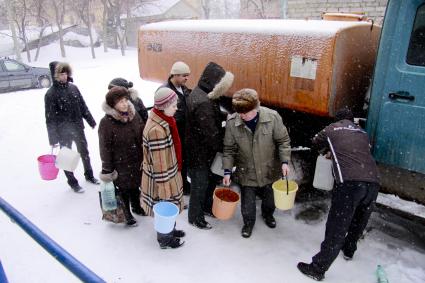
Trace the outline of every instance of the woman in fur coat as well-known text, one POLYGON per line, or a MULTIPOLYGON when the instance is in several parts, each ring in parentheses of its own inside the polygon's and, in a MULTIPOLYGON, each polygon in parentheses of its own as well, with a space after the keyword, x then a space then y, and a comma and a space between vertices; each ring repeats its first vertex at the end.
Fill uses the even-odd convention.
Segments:
MULTIPOLYGON (((153 216, 153 206, 160 201, 167 201, 176 204, 181 212, 184 206, 183 199, 183 185, 181 176, 182 160, 181 144, 175 119, 173 117, 177 109, 177 96, 175 92, 168 88, 161 88, 156 91, 154 98, 154 108, 150 114, 143 133, 143 156, 142 188, 141 203, 143 208, 149 216, 153 216)), ((167 234, 157 233, 157 239, 161 248, 177 248, 183 245, 184 241, 179 240, 186 235, 183 231, 175 229, 167 234)))
POLYGON ((130 211, 130 203, 132 208, 132 212, 141 215, 146 215, 140 205, 140 192, 139 188, 141 175, 142 149, 142 135, 145 124, 135 110, 135 108, 130 101, 129 91, 123 87, 112 87, 106 95, 106 99, 102 106, 105 114, 100 123, 98 131, 99 137, 99 147, 102 164, 102 171, 100 175, 101 180, 105 182, 113 182, 124 203, 124 210, 128 226, 136 226, 137 222, 132 215, 130 211))

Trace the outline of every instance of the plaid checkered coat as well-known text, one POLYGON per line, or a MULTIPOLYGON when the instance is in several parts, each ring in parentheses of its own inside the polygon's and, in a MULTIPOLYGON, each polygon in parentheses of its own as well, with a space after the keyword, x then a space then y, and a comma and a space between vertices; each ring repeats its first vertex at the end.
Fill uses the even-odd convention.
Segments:
POLYGON ((143 208, 148 215, 153 216, 153 205, 162 200, 173 202, 180 208, 180 213, 183 209, 183 188, 181 175, 178 169, 178 165, 171 133, 168 123, 151 111, 143 133, 143 153, 142 176, 141 189, 142 187, 141 204, 143 208))

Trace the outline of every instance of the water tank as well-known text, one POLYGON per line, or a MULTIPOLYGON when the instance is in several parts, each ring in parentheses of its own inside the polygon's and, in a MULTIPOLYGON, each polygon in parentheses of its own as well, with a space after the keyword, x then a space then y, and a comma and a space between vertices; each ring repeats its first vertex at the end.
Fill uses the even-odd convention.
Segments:
POLYGON ((193 88, 199 79, 201 73, 208 62, 214 61, 235 74, 235 81, 228 95, 241 88, 253 88, 258 92, 263 105, 290 109, 322 116, 333 116, 340 107, 347 106, 361 108, 366 90, 370 83, 376 54, 380 28, 367 22, 311 20, 185 20, 154 23, 142 26, 139 30, 139 67, 141 79, 164 82, 168 77, 172 64, 176 61, 185 61, 192 70, 188 85, 193 88))

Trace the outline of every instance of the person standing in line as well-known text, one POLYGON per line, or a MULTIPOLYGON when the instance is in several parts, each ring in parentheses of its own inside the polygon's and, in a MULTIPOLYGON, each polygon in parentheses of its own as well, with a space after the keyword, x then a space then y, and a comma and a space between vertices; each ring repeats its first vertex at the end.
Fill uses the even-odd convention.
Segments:
POLYGON ((326 224, 325 238, 321 244, 320 251, 314 256, 310 264, 299 262, 297 266, 302 273, 318 281, 323 280, 325 273, 342 250, 344 259, 351 260, 357 248, 357 243, 364 231, 374 207, 379 189, 379 178, 377 165, 371 154, 369 140, 367 133, 353 122, 355 117, 347 107, 337 111, 335 118, 336 122, 329 125, 313 138, 313 148, 319 149, 323 153, 330 153, 332 159, 335 181, 330 208, 326 224))
POLYGON ((139 215, 146 215, 140 205, 140 191, 139 189, 141 176, 142 150, 142 135, 145 124, 137 113, 133 105, 130 100, 130 94, 126 87, 112 87, 106 95, 105 100, 102 105, 105 115, 102 119, 98 128, 100 156, 102 161, 102 170, 100 175, 100 179, 105 182, 113 182, 124 203, 124 209, 126 220, 128 226, 136 226, 137 222, 134 218, 130 211, 130 205, 131 203, 132 212, 139 215))
POLYGON ((244 238, 250 238, 256 219, 256 195, 262 196, 261 212, 264 222, 270 228, 276 228, 276 222, 273 214, 275 210, 274 197, 272 187, 272 183, 283 176, 287 176, 290 170, 288 164, 290 160, 290 138, 280 116, 276 111, 260 106, 260 102, 256 91, 252 89, 241 89, 233 95, 232 104, 235 111, 226 123, 226 129, 224 141, 223 162, 224 175, 223 184, 229 187, 232 177, 235 182, 241 186, 241 210, 244 223, 241 233, 244 238), (236 165, 236 170, 232 175, 232 169, 236 165))
MULTIPOLYGON (((87 181, 93 184, 99 184, 98 180, 94 178, 90 160, 87 141, 84 132, 84 127, 83 118, 94 130, 96 123, 87 106, 79 90, 76 85, 72 83, 72 71, 69 64, 55 61, 49 64, 51 75, 53 80, 53 84, 48 90, 45 95, 45 115, 48 134, 49 142, 52 147, 58 146, 71 148, 74 141, 81 157, 84 168, 84 174, 87 181)), ((79 184, 72 171, 64 171, 70 186, 75 192, 80 193, 85 191, 79 184)))
POLYGON ((204 69, 197 85, 186 99, 187 112, 186 135, 186 145, 188 149, 187 155, 189 175, 191 180, 191 190, 189 206, 188 219, 189 223, 198 228, 203 229, 212 229, 211 225, 205 220, 205 214, 212 215, 212 203, 213 194, 217 181, 217 177, 211 172, 210 167, 217 152, 222 152, 224 133, 222 122, 226 120, 227 114, 220 110, 219 100, 230 88, 233 82, 234 78, 233 74, 224 70, 221 66, 211 61, 204 69))
POLYGON ((141 98, 139 97, 138 92, 134 87, 133 89, 133 83, 130 81, 124 80, 126 79, 122 78, 117 77, 119 78, 115 78, 109 83, 108 88, 108 90, 116 86, 125 87, 129 92, 129 99, 132 104, 144 123, 146 123, 146 122, 148 118, 148 112, 141 98))
MULTIPOLYGON (((177 94, 172 90, 168 88, 160 88, 155 92, 154 99, 154 107, 150 114, 143 133, 143 152, 141 205, 148 215, 153 216, 153 206, 160 201, 165 201, 175 203, 181 212, 184 206, 183 199, 183 193, 181 173, 182 161, 181 144, 174 115, 177 109, 177 94)), ((185 231, 175 229, 167 234, 157 232, 157 239, 161 249, 174 248, 178 248, 185 243, 180 239, 185 236, 185 231)))
POLYGON ((186 100, 191 91, 186 85, 188 79, 191 71, 189 67, 185 62, 178 61, 173 64, 171 68, 169 77, 166 83, 165 83, 160 87, 166 87, 171 89, 177 94, 178 98, 177 106, 177 110, 174 116, 176 120, 177 125, 182 145, 183 167, 181 172, 183 181, 183 191, 185 195, 190 195, 190 184, 187 179, 187 151, 185 142, 186 112, 186 100))

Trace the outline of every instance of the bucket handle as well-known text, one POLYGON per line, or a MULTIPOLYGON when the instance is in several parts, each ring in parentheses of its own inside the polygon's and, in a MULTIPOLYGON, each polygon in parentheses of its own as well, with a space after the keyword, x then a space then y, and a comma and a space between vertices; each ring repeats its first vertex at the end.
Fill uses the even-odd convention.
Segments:
POLYGON ((286 182, 287 190, 287 195, 289 195, 289 183, 288 178, 286 175, 281 177, 283 181, 285 178, 286 182))

